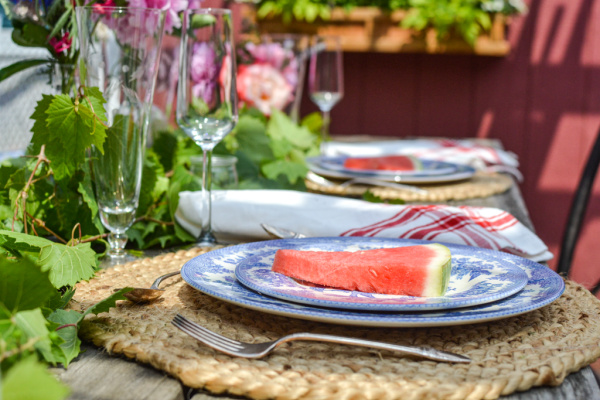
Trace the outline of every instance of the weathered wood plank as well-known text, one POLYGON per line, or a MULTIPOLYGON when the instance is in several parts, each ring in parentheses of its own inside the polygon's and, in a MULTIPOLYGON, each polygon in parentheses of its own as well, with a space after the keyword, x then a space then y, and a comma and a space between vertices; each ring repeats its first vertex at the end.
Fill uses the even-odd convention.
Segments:
POLYGON ((54 368, 53 372, 72 389, 70 400, 139 400, 143 399, 150 400, 181 400, 185 399, 183 387, 178 381, 151 367, 118 357, 112 356, 91 345, 85 344, 81 347, 84 351, 66 370, 61 368, 54 368))
POLYGON ((571 375, 564 381, 562 385, 557 388, 547 387, 534 388, 524 393, 518 393, 501 397, 500 400, 577 400, 581 399, 590 400, 595 400, 600 399, 600 390, 597 384, 591 368, 588 367, 577 373, 571 375))

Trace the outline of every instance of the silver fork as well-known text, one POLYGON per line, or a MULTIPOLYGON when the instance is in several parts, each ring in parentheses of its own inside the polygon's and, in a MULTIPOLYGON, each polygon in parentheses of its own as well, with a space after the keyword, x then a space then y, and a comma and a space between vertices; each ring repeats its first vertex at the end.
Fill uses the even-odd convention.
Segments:
POLYGON ((471 361, 468 357, 431 348, 398 345, 368 340, 323 334, 303 333, 295 333, 270 342, 258 343, 244 343, 223 336, 209 330, 177 314, 172 321, 173 325, 197 340, 214 349, 232 356, 248 358, 260 358, 266 355, 279 345, 290 341, 297 340, 329 342, 402 352, 406 354, 444 362, 467 363, 471 361))

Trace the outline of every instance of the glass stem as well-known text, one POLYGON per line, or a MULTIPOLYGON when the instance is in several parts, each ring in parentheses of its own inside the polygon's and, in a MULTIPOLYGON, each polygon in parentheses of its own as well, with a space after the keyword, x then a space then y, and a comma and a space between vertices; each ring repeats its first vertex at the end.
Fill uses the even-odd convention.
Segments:
POLYGON ((329 135, 330 115, 330 111, 326 110, 328 111, 322 111, 322 121, 321 134, 322 138, 320 149, 321 147, 321 153, 325 153, 324 152, 326 146, 326 142, 329 141, 329 135))
POLYGON ((108 254, 111 257, 122 257, 126 255, 125 248, 127 241, 127 236, 123 233, 119 233, 111 232, 108 236, 108 240, 110 248, 108 254))
POLYGON ((215 245, 216 240, 212 232, 212 200, 211 196, 212 176, 212 149, 203 149, 202 189, 203 206, 202 231, 198 243, 200 245, 215 245))

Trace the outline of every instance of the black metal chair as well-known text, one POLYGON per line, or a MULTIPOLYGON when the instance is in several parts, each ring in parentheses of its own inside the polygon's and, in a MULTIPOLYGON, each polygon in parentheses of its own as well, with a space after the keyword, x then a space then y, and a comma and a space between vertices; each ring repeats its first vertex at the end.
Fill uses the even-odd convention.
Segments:
MULTIPOLYGON (((569 276, 572 261, 574 253, 581 230, 594 181, 600 164, 600 130, 599 130, 583 171, 572 202, 568 219, 563 235, 557 272, 565 276, 569 276)), ((600 289, 600 282, 599 280, 591 290, 595 295, 600 289)))

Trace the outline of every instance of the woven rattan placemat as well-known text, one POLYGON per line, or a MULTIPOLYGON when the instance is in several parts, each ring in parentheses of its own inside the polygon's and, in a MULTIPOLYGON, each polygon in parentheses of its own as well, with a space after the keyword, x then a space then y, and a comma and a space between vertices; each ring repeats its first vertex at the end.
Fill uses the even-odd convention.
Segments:
MULTIPOLYGON (((568 374, 591 363, 600 357, 600 302, 584 288, 568 281, 565 293, 550 305, 523 315, 488 323, 449 327, 413 329, 365 328, 311 322, 262 313, 226 303, 203 294, 184 283, 179 276, 163 283, 166 292, 161 300, 152 304, 138 305, 124 301, 107 313, 86 318, 81 331, 83 339, 105 348, 111 353, 122 354, 165 371, 192 387, 262 399, 490 399, 542 385, 559 385, 568 374), (268 341, 293 332, 308 331, 346 335, 404 344, 425 345, 467 355, 474 360, 469 364, 448 364, 405 357, 389 352, 317 342, 294 342, 286 345, 265 358, 255 360, 236 358, 215 352, 176 329, 170 322, 177 313, 232 338, 243 341, 268 341)), ((189 259, 199 254, 202 250, 194 249, 141 260, 104 270, 93 280, 79 284, 71 308, 83 309, 109 295, 116 286, 148 287, 157 276, 178 269, 189 259)))
MULTIPOLYGON (((418 201, 439 202, 446 201, 488 197, 497 194, 502 193, 510 188, 513 183, 512 178, 506 175, 495 173, 478 172, 470 179, 460 181, 422 185, 417 186, 426 190, 425 193, 386 187, 356 184, 348 187, 342 187, 338 185, 332 186, 321 185, 309 180, 305 181, 308 190, 317 193, 354 197, 360 197, 365 191, 369 190, 374 194, 385 200, 393 200, 400 199, 406 201, 418 201)), ((344 181, 330 180, 334 183, 340 183, 344 181)))

